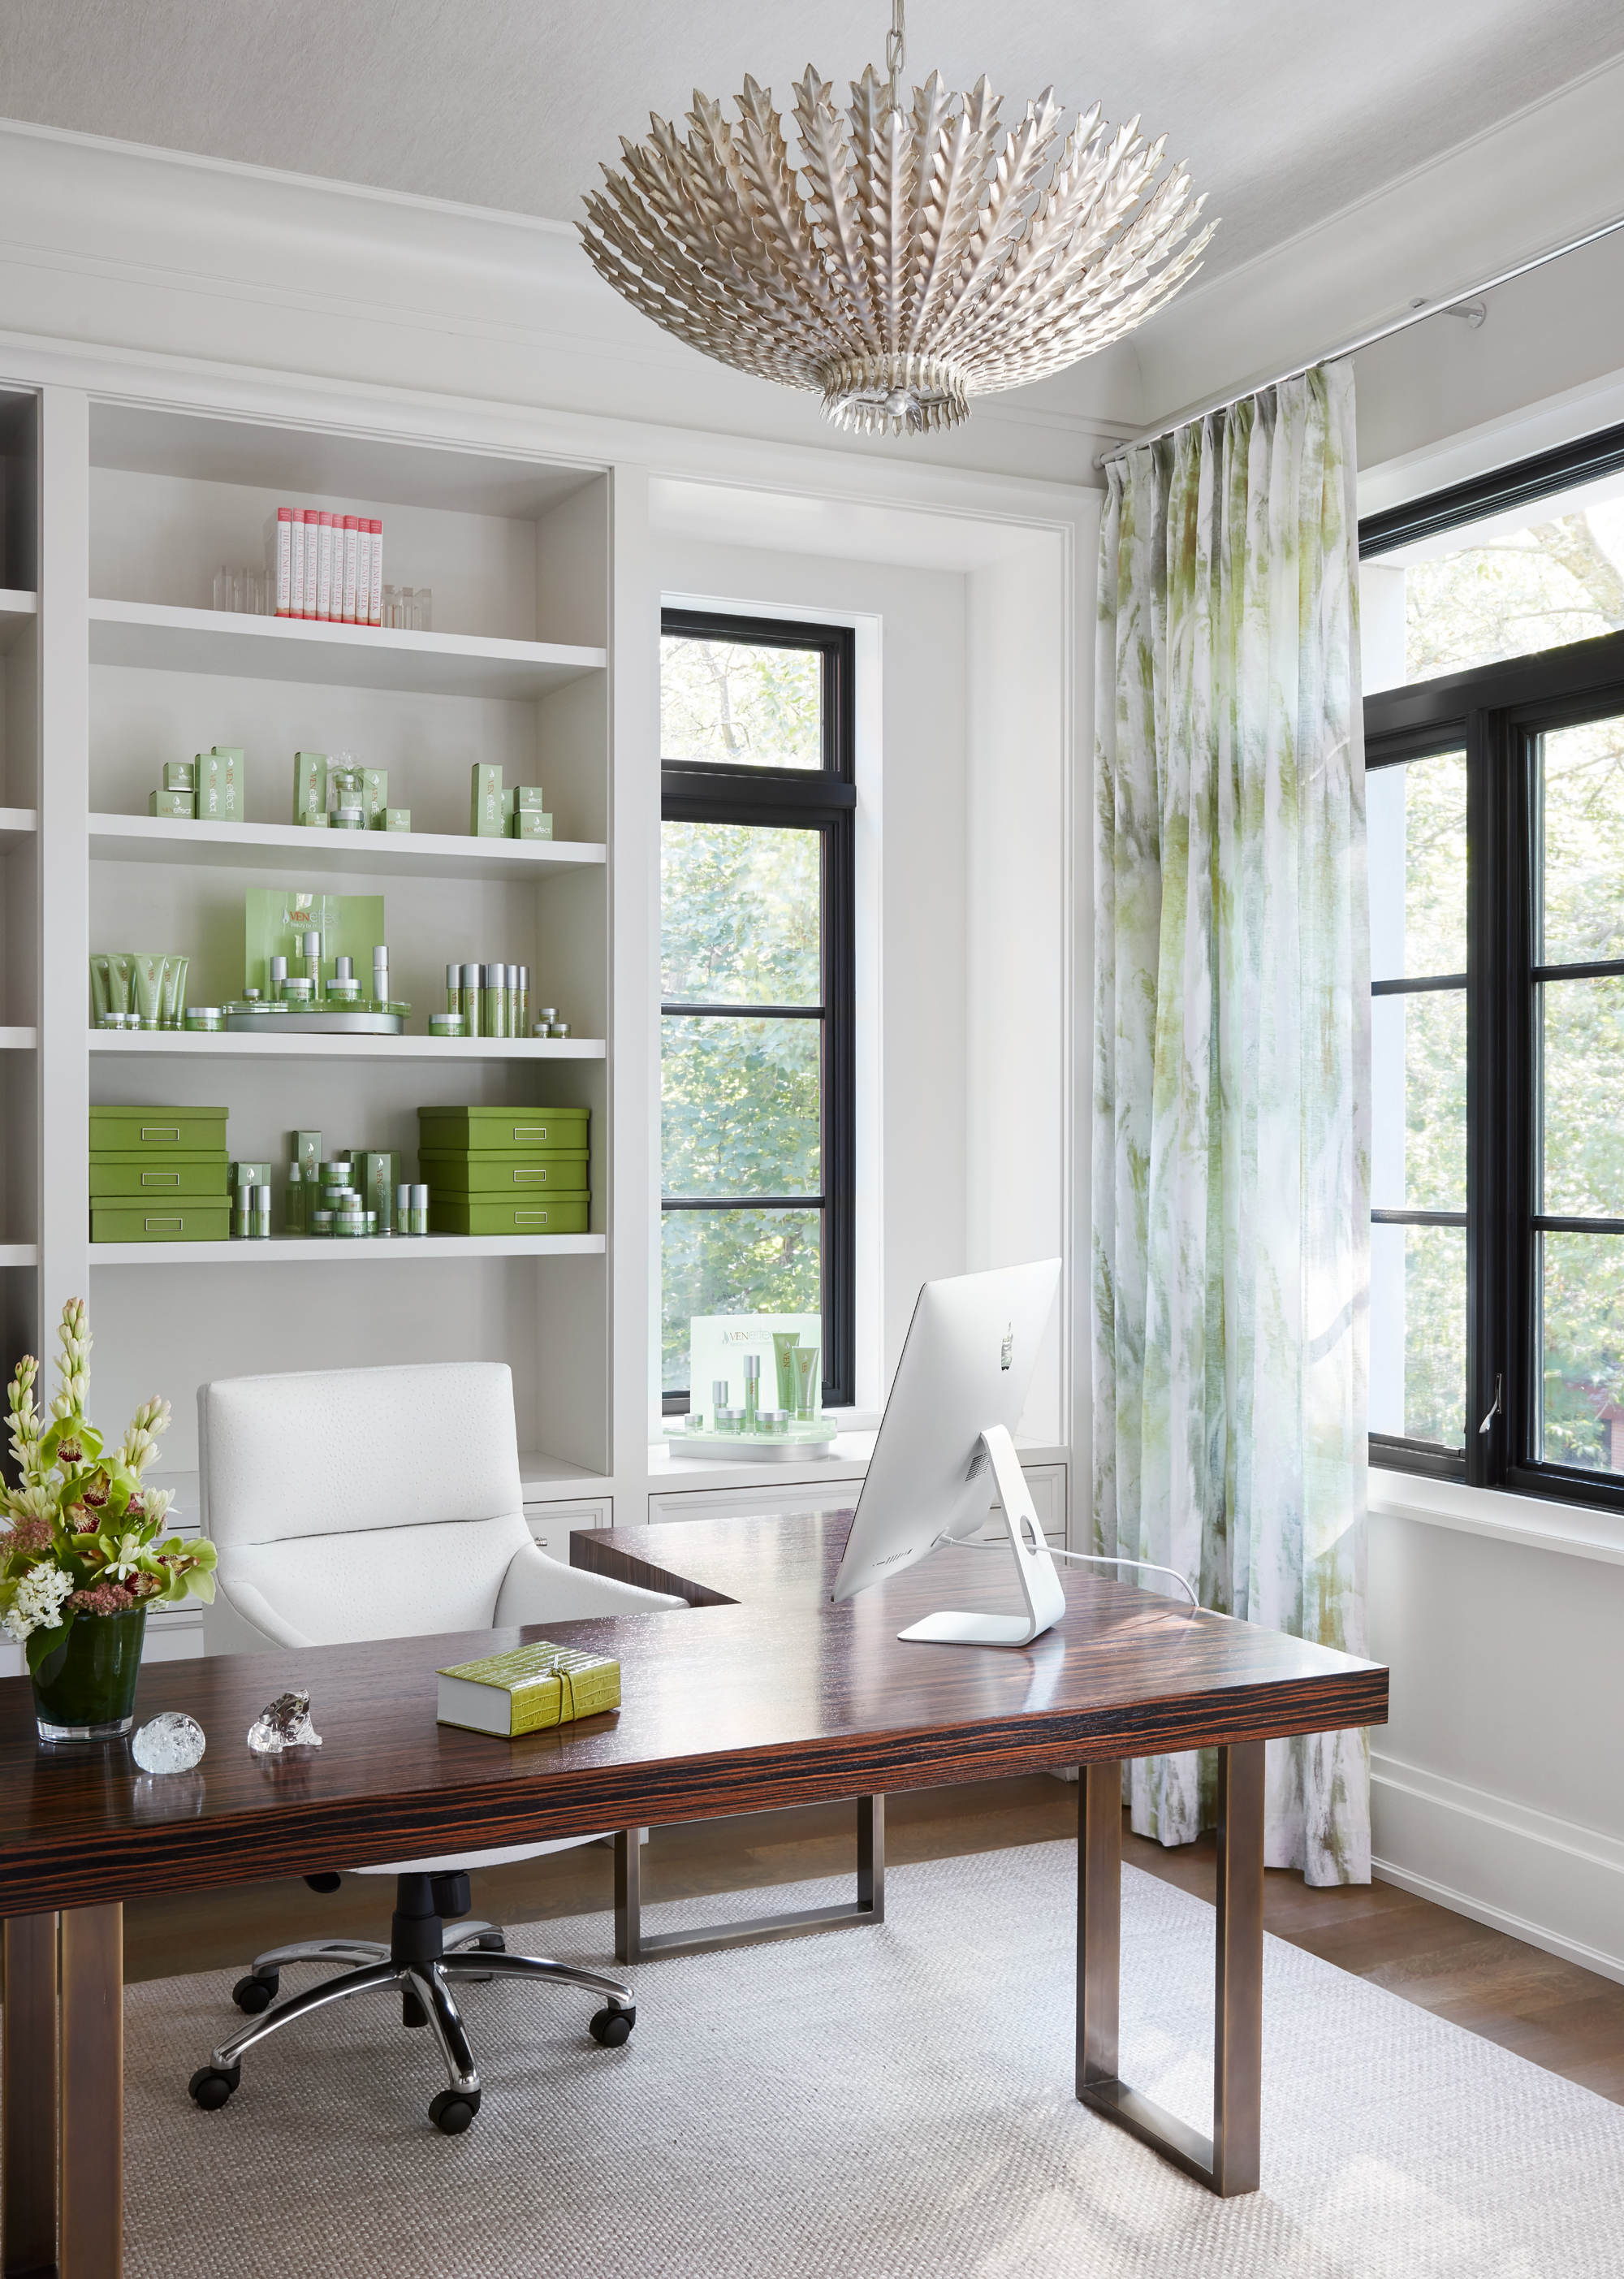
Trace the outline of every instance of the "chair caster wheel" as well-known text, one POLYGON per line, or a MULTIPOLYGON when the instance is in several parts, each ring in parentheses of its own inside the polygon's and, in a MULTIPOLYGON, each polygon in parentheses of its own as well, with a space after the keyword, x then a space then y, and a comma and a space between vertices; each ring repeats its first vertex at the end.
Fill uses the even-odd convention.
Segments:
POLYGON ((499 1928, 479 1934, 476 1943, 476 1951, 493 1953, 506 1953, 505 1935, 499 1928))
POLYGON ((430 2121, 442 2133, 451 2136, 462 2133, 469 2128, 479 2107, 480 2094, 477 2091, 464 2093, 448 2090, 440 2093, 432 2100, 429 2109, 430 2121))
POLYGON ((612 2048, 622 2046, 630 2037, 636 2017, 635 2007, 619 2009, 606 2007, 589 2020, 588 2030, 601 2045, 612 2048))
POLYGON ((232 1989, 232 2000, 240 2010, 250 2016, 262 2013, 271 2006, 280 1988, 280 1973, 272 1971, 262 1976, 250 1974, 238 1980, 232 1989))
POLYGON ((188 2091, 195 2102, 203 2110, 218 2110, 225 2106, 241 2082, 241 2065, 225 2070, 207 2065, 195 2072, 188 2082, 188 2091))

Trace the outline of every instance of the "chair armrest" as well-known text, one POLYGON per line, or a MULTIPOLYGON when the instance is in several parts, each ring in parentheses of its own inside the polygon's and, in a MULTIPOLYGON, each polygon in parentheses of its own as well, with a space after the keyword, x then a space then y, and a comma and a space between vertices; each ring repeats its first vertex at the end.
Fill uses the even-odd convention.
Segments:
POLYGON ((493 1619, 496 1627, 686 1609, 686 1600, 563 1565, 532 1542, 520 1546, 513 1555, 500 1586, 493 1619))

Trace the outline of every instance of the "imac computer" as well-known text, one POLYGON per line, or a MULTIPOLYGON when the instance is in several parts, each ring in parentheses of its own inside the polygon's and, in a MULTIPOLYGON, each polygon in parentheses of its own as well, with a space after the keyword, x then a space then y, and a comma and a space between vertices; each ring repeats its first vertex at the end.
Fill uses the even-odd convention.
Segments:
POLYGON ((1053 1260, 928 1283, 920 1292, 831 1596, 839 1602, 905 1569, 943 1543, 967 1539, 985 1520, 996 1481, 1025 1609, 1023 1615, 954 1611, 935 1613, 899 1633, 902 1640, 1019 1646, 1030 1643, 1064 1615, 1065 1597, 1016 1456, 1013 1439, 1058 1289, 1061 1262, 1053 1260))

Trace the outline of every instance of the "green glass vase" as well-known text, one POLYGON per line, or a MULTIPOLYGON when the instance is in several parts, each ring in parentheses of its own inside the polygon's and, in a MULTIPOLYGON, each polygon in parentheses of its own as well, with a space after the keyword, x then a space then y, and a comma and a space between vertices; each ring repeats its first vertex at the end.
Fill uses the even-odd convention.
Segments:
POLYGON ((134 1723, 134 1694, 143 1646, 147 1608, 143 1604, 113 1615, 78 1614, 65 1642, 43 1660, 33 1677, 38 1734, 42 1741, 57 1742, 114 1738, 128 1733, 134 1723))

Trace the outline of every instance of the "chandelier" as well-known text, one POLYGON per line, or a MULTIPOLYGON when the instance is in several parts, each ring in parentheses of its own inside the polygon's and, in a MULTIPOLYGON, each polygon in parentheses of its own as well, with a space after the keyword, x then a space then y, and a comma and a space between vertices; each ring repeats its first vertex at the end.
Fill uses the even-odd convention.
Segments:
POLYGON ((1159 180, 1166 138, 1146 145, 1135 121, 1113 132, 1094 105, 1058 149, 1061 110, 1047 88, 1007 133, 984 75, 967 96, 950 95, 935 72, 902 107, 903 4, 895 0, 884 79, 868 67, 843 117, 812 66, 795 88, 796 155, 770 94, 747 74, 736 125, 696 89, 686 136, 655 114, 647 143, 623 142, 624 173, 603 167, 607 189, 587 195, 581 238, 596 270, 632 304, 699 351, 761 378, 822 392, 824 417, 847 430, 899 434, 953 427, 969 418, 970 397, 1022 385, 1070 364, 1129 333, 1166 303, 1192 272, 1214 225, 1186 241, 1203 208, 1182 165, 1159 180))

